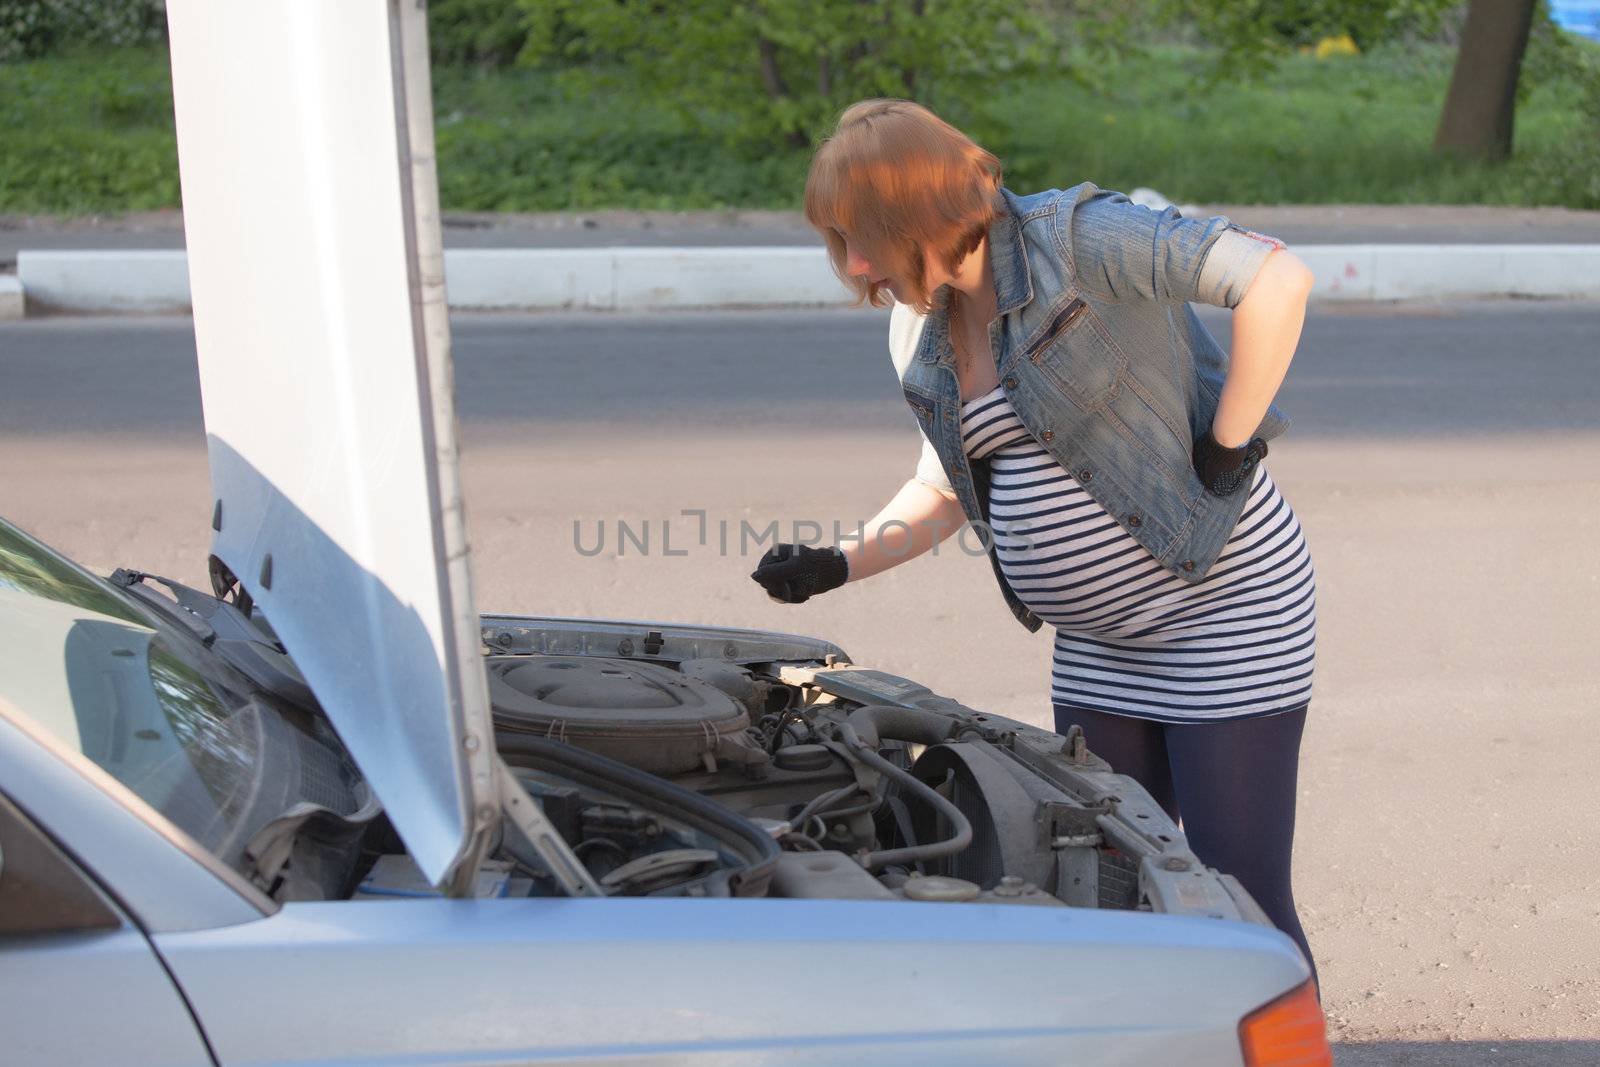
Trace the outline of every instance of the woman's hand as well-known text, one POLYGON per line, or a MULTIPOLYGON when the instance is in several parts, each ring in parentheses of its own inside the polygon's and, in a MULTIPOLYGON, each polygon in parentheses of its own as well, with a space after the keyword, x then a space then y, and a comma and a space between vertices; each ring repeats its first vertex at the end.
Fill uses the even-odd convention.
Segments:
POLYGON ((1252 438, 1247 445, 1231 448, 1221 446, 1209 432, 1194 444, 1193 465, 1206 489, 1219 496, 1231 495, 1249 481, 1257 465, 1268 454, 1267 442, 1259 437, 1252 438))
POLYGON ((862 536, 847 539, 845 546, 825 549, 782 543, 765 553, 750 577, 764 587, 772 599, 785 603, 803 603, 811 597, 851 581, 871 576, 920 555, 955 532, 966 519, 957 498, 913 478, 861 530, 862 536))
POLYGON ((823 549, 781 542, 763 555, 751 577, 765 588, 771 598, 781 603, 802 604, 812 596, 838 587, 848 580, 848 564, 839 548, 823 549))
POLYGON ((1315 277, 1299 258, 1283 249, 1269 254, 1233 312, 1230 364, 1211 432, 1217 444, 1229 450, 1244 447, 1250 441, 1282 383, 1297 346, 1303 326, 1306 304, 1315 277))

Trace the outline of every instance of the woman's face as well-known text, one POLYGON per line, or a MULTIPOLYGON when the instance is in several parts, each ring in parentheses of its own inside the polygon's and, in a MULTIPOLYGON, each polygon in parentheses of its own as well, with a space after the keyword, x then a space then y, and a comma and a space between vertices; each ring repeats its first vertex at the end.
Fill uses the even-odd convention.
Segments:
MULTIPOLYGON (((847 274, 885 285, 898 302, 911 303, 915 295, 915 288, 910 279, 880 270, 862 250, 845 234, 841 232, 841 236, 845 242, 847 274)), ((932 245, 926 245, 923 250, 925 267, 925 285, 930 293, 951 280, 947 272, 942 269, 939 258, 932 245)))
POLYGON ((853 277, 860 277, 870 282, 886 284, 897 300, 904 302, 903 294, 905 289, 903 284, 898 284, 886 274, 879 271, 862 250, 855 245, 848 236, 841 234, 845 242, 846 259, 845 266, 847 274, 853 277))

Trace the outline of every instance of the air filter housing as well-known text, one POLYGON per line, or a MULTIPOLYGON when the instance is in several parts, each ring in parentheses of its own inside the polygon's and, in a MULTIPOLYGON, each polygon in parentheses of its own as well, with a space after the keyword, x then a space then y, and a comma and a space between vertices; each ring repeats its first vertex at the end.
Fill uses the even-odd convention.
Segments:
POLYGON ((540 734, 603 755, 655 774, 670 775, 715 768, 718 758, 744 764, 765 763, 769 757, 744 734, 751 725, 746 707, 722 690, 663 664, 617 659, 551 656, 507 656, 488 659, 489 694, 497 727, 540 734))

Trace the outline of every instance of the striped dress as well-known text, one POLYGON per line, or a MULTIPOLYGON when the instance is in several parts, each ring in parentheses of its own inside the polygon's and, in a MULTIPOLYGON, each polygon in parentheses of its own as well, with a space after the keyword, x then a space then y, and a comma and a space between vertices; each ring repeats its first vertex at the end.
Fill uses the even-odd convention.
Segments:
POLYGON ((969 457, 991 462, 990 519, 1002 572, 1019 599, 1056 630, 1051 683, 1051 701, 1091 710, 1168 722, 1214 721, 1270 714, 1304 705, 1310 699, 1316 634, 1314 569, 1298 521, 1262 465, 1257 467, 1242 518, 1205 580, 1193 585, 1166 570, 1081 487, 1023 426, 1000 387, 962 406, 963 443, 969 457))

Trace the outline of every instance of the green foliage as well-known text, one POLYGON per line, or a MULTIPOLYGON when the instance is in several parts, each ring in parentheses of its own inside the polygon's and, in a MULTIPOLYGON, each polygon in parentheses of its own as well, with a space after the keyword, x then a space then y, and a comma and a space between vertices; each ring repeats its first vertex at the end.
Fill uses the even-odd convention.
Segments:
POLYGON ((166 50, 147 46, 104 53, 0 63, 0 205, 0 211, 80 214, 151 209, 178 205, 179 188, 168 63, 166 50))
POLYGON ((756 159, 734 153, 719 141, 694 132, 673 110, 657 105, 628 88, 568 99, 551 72, 528 69, 489 71, 456 68, 433 72, 441 199, 447 209, 483 211, 535 211, 622 208, 645 209, 791 207, 797 204, 805 171, 805 153, 781 148, 756 159))
POLYGON ((505 66, 513 62, 526 41, 528 30, 524 15, 512 0, 430 0, 428 22, 431 57, 435 65, 470 64, 505 66))
POLYGON ((1102 68, 1102 82, 1115 87, 1096 97, 1062 90, 1045 80, 1018 87, 1004 103, 1017 120, 1001 153, 1013 189, 1069 184, 1080 176, 1114 189, 1149 184, 1175 200, 1202 203, 1471 203, 1600 207, 1600 191, 1592 188, 1579 146, 1597 144, 1583 110, 1583 88, 1573 79, 1552 80, 1535 88, 1518 114, 1518 157, 1499 165, 1440 160, 1431 153, 1433 133, 1454 62, 1454 48, 1432 45, 1380 48, 1361 56, 1322 61, 1309 56, 1289 55, 1258 83, 1237 83, 1196 91, 1215 59, 1201 50, 1154 48, 1148 56, 1102 68))
POLYGON ((1524 54, 1518 78, 1517 103, 1521 106, 1537 86, 1582 79, 1588 57, 1598 48, 1595 44, 1561 28, 1551 16, 1548 0, 1537 0, 1527 47, 1524 54))
MULTIPOLYGON (((1432 157, 1431 142, 1455 53, 1440 45, 1377 48, 1361 56, 1326 60, 1290 55, 1259 83, 1198 88, 1214 57, 1202 49, 1160 46, 1010 80, 995 89, 987 107, 995 128, 983 141, 1001 156, 1009 186, 1020 191, 1068 185, 1087 178, 1111 189, 1150 185, 1178 201, 1236 203, 1448 203, 1559 204, 1600 209, 1600 49, 1578 41, 1575 66, 1552 65, 1531 87, 1517 115, 1518 156, 1503 166, 1457 164, 1432 157)), ((434 70, 441 195, 446 210, 523 211, 642 209, 797 208, 811 149, 775 143, 759 155, 730 147, 630 81, 627 67, 603 71, 616 88, 576 97, 565 95, 559 71, 462 65, 434 70)), ((98 213, 178 206, 179 197, 166 55, 147 47, 0 65, 0 212, 98 213)))
POLYGON ((1403 38, 1435 32, 1449 12, 1462 6, 1462 0, 1168 0, 1167 17, 1184 20, 1196 27, 1204 39, 1222 50, 1212 80, 1229 80, 1261 74, 1286 56, 1321 39, 1348 34, 1362 51, 1403 38))
POLYGON ((134 45, 161 40, 165 31, 164 0, 0 0, 0 61, 34 57, 93 47, 134 45))
POLYGON ((619 73, 646 98, 673 110, 690 129, 730 144, 766 148, 778 142, 802 147, 824 134, 843 107, 864 97, 889 96, 920 99, 955 121, 982 121, 977 103, 1003 85, 1042 70, 1058 53, 1050 26, 1035 7, 1012 0, 888 0, 865 5, 857 0, 688 0, 664 5, 652 0, 519 0, 532 27, 521 58, 527 63, 565 66, 563 83, 578 96, 616 88, 619 73))
MULTIPOLYGON (((1548 86, 1572 100, 1572 119, 1566 136, 1529 162, 1532 172, 1559 202, 1577 206, 1600 208, 1600 45, 1564 33, 1564 39, 1547 58, 1548 65, 1539 71, 1537 83, 1541 91, 1548 86)), ((1524 104, 1519 101, 1519 155, 1523 153, 1524 136, 1521 125, 1524 104)))
MULTIPOLYGON (((1149 185, 1180 201, 1235 203, 1453 203, 1552 204, 1600 208, 1600 190, 1590 188, 1597 168, 1582 161, 1581 149, 1597 144, 1583 110, 1584 91, 1572 77, 1554 75, 1537 85, 1519 114, 1519 157, 1503 167, 1437 160, 1431 153, 1432 134, 1454 61, 1450 46, 1383 47, 1361 56, 1324 61, 1291 54, 1260 82, 1199 89, 1214 54, 1194 48, 1154 47, 1061 72, 1016 79, 996 92, 989 111, 1006 122, 986 143, 1002 157, 1008 185, 1018 190, 1065 186, 1087 178, 1112 189, 1149 185)), ((615 89, 589 96, 566 98, 555 72, 524 70, 485 76, 437 72, 441 182, 447 206, 480 210, 797 208, 811 149, 775 145, 757 158, 728 147, 627 82, 627 69, 614 69, 615 89)))

